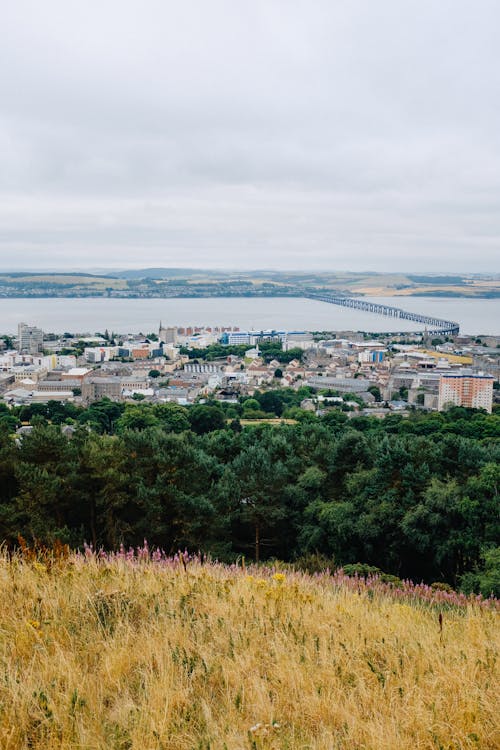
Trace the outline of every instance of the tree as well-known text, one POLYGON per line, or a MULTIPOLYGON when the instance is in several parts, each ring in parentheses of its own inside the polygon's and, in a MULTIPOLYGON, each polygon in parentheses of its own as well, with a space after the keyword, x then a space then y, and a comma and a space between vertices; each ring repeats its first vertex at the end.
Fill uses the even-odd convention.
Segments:
POLYGON ((263 411, 274 414, 278 417, 282 415, 284 408, 284 402, 282 396, 279 391, 266 391, 266 392, 258 394, 257 398, 258 400, 258 408, 261 408, 263 411))
POLYGON ((14 499, 18 490, 18 483, 16 475, 16 466, 18 449, 15 443, 11 438, 8 429, 0 426, 0 539, 10 541, 14 541, 17 535, 15 524, 15 520, 16 512, 14 499))
POLYGON ((140 405, 130 404, 126 404, 123 412, 116 422, 116 433, 122 433, 126 430, 142 430, 148 427, 156 426, 160 423, 155 415, 152 407, 148 404, 140 405))
POLYGON ((79 513, 73 502, 74 497, 73 493, 75 470, 77 464, 76 445, 61 434, 59 427, 52 425, 34 427, 30 434, 23 436, 15 469, 19 487, 16 499, 16 524, 18 531, 28 538, 51 542, 57 538, 65 542, 73 542, 69 529, 79 526, 79 513))
POLYGON ((4 342, 5 348, 8 350, 14 349, 14 341, 12 337, 7 335, 2 335, 0 337, 4 342))
POLYGON ((364 468, 370 468, 371 459, 368 441, 363 434, 353 430, 349 430, 340 436, 334 448, 329 470, 329 478, 340 490, 339 483, 350 473, 356 470, 364 468))
POLYGON ((188 416, 188 410, 183 406, 173 403, 166 403, 164 404, 159 404, 154 407, 154 414, 163 428, 170 432, 180 433, 190 429, 190 422, 188 416))
POLYGON ((60 424, 64 423, 66 419, 70 414, 70 406, 58 401, 54 400, 47 401, 45 414, 48 420, 54 424, 60 424))
POLYGON ((114 432, 115 424, 124 410, 126 405, 111 401, 109 398, 105 397, 99 401, 92 404, 88 408, 79 412, 77 419, 80 424, 87 424, 100 433, 105 432, 110 434, 114 432))
POLYGON ((223 412, 218 406, 204 405, 201 404, 190 407, 188 414, 188 418, 192 429, 196 434, 201 435, 205 434, 214 430, 222 429, 226 426, 223 412))
POLYGON ((381 394, 380 389, 377 385, 373 385, 368 387, 367 391, 371 393, 374 397, 375 401, 379 402, 383 399, 381 399, 381 394))
POLYGON ((256 411, 260 410, 261 406, 260 402, 257 399, 253 398, 247 398, 243 403, 243 411, 245 412, 252 411, 256 411))
POLYGON ((500 546, 489 548, 484 548, 481 555, 482 561, 482 565, 478 565, 474 571, 466 573, 460 578, 460 586, 463 591, 468 594, 473 592, 480 593, 486 597, 493 596, 499 599, 500 595, 500 546))
POLYGON ((155 369, 151 369, 148 374, 150 378, 156 379, 157 378, 161 376, 161 372, 159 370, 155 369))
POLYGON ((268 451, 258 445, 250 445, 234 459, 224 477, 225 486, 233 509, 233 519, 244 524, 250 524, 253 528, 253 542, 255 561, 260 562, 262 544, 268 541, 262 537, 264 533, 273 529, 277 522, 285 516, 286 511, 281 499, 283 495, 283 486, 286 475, 284 464, 280 461, 273 461, 268 451))
POLYGON ((401 528, 406 537, 408 545, 413 548, 420 557, 418 565, 429 576, 439 580, 450 580, 455 584, 458 578, 464 571, 469 553, 468 546, 467 519, 464 515, 467 511, 463 501, 461 489, 454 480, 444 482, 437 478, 433 478, 421 501, 409 508, 402 519, 401 528))
POLYGON ((5 430, 10 433, 14 433, 19 425, 19 420, 15 415, 3 412, 0 412, 0 430, 5 430))
MULTIPOLYGON (((215 495, 213 487, 218 467, 217 461, 205 452, 197 438, 195 444, 187 435, 167 434, 159 428, 150 428, 140 432, 127 432, 123 438, 125 451, 129 458, 130 486, 129 495, 137 500, 137 515, 133 517, 133 523, 129 533, 134 543, 140 543, 144 537, 172 552, 186 546, 192 549, 207 549, 212 540, 212 523, 215 513, 213 502, 215 495)), ((215 524, 224 525, 217 518, 215 524)))
POLYGON ((133 457, 127 450, 123 440, 114 436, 91 434, 83 444, 80 462, 78 487, 80 502, 87 526, 90 531, 90 539, 95 547, 101 545, 112 549, 124 542, 132 542, 131 533, 134 522, 142 516, 138 506, 136 493, 131 492, 132 481, 133 457))
POLYGON ((329 411, 322 417, 321 421, 329 427, 336 431, 338 431, 342 429, 348 420, 347 415, 338 409, 334 409, 329 411))

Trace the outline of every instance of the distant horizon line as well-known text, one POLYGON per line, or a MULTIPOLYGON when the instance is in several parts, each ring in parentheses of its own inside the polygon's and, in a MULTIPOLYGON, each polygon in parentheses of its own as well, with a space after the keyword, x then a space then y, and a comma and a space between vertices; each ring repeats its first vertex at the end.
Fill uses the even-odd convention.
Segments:
POLYGON ((401 275, 417 274, 429 276, 453 276, 458 274, 478 277, 485 276, 500 276, 500 270, 477 271, 454 269, 453 271, 447 270, 424 270, 420 269, 404 270, 374 270, 364 269, 360 270, 331 268, 314 268, 310 269, 270 267, 265 268, 253 267, 240 268, 228 266, 217 267, 209 266, 184 266, 128 265, 127 266, 105 267, 88 266, 39 268, 35 267, 23 268, 16 267, 0 268, 0 274, 20 273, 33 274, 59 274, 83 273, 93 275, 119 273, 130 271, 187 271, 191 272, 202 271, 242 274, 255 273, 309 274, 328 273, 348 274, 401 275))

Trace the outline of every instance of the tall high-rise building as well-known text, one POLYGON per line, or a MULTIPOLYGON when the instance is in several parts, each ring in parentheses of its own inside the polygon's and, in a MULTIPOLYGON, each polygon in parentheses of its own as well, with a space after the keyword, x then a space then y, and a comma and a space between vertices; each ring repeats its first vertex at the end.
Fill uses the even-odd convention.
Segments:
POLYGON ((167 344, 175 344, 177 340, 177 329, 174 327, 164 327, 160 321, 159 332, 159 338, 160 342, 167 344))
POLYGON ((441 376, 439 384, 438 411, 441 411, 450 405, 461 406, 472 408, 481 408, 491 413, 492 409, 493 391, 493 385, 494 379, 491 375, 487 375, 482 373, 475 374, 469 373, 449 373, 441 376))
POLYGON ((43 333, 42 329, 33 326, 29 326, 25 323, 18 323, 18 351, 25 353, 36 354, 43 350, 43 333))

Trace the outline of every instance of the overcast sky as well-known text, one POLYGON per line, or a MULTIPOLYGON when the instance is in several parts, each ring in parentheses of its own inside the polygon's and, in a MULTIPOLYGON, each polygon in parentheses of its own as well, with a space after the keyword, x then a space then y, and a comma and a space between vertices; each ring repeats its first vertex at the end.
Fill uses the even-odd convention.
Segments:
POLYGON ((0 269, 31 269, 167 266, 360 270, 499 271, 500 248, 500 2, 496 0, 195 0, 13 0, 3 3, 0 20, 0 269))

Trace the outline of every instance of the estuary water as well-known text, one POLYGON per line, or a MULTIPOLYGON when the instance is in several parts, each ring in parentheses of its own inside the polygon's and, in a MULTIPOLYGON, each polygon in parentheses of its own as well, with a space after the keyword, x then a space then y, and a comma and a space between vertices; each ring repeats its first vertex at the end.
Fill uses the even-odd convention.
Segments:
MULTIPOLYGON (((423 326, 411 321, 400 320, 307 299, 279 297, 273 298, 220 298, 185 299, 43 298, 0 298, 0 333, 16 334, 18 322, 23 322, 40 327, 46 332, 95 333, 106 329, 118 333, 147 333, 157 331, 160 319, 165 326, 237 326, 241 328, 325 331, 347 330, 375 332, 423 330, 423 326)), ((431 297, 365 297, 376 302, 459 322, 462 334, 479 334, 500 335, 500 299, 435 298, 431 297)))

